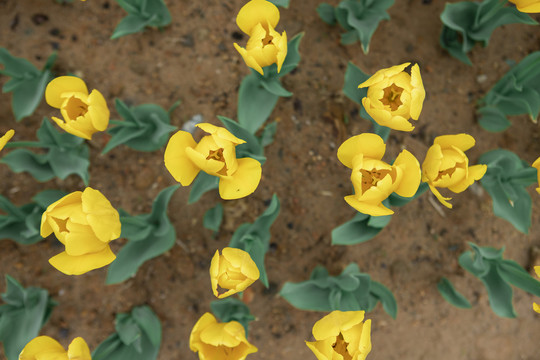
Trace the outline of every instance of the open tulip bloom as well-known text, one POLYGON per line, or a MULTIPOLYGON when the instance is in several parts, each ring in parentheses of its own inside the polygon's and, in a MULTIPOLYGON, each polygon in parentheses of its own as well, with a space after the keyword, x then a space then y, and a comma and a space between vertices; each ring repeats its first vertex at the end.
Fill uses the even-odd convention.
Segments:
POLYGON ((414 196, 419 186, 421 177, 419 162, 409 151, 403 150, 396 159, 393 165, 386 163, 381 160, 385 152, 386 146, 380 135, 365 133, 349 138, 339 148, 337 154, 339 160, 346 166, 352 170, 351 178, 354 188, 355 194, 344 197, 348 204, 360 212, 368 215, 377 216, 392 215, 393 211, 381 203, 394 192, 403 197, 410 197, 414 196))
POLYGON ((2 150, 6 144, 13 136, 15 132, 13 131, 15 130, 8 130, 4 135, 0 137, 0 150, 2 150))
POLYGON ((446 188, 455 193, 459 193, 464 191, 477 180, 480 180, 484 175, 487 169, 487 165, 479 165, 469 166, 469 158, 463 153, 475 145, 475 141, 472 136, 465 134, 459 134, 457 135, 448 135, 436 137, 433 145, 429 148, 422 166, 422 181, 427 182, 432 192, 442 204, 451 209, 452 205, 447 201, 452 199, 443 197, 437 188, 446 188))
POLYGON ((39 336, 30 341, 23 349, 19 356, 19 360, 91 360, 91 356, 89 348, 85 341, 80 337, 75 338, 70 344, 67 351, 63 347, 59 342, 52 338, 47 336, 39 336))
POLYGON ((316 341, 310 342, 306 341, 306 345, 312 350, 318 360, 333 360, 338 359, 365 360, 371 349, 371 320, 364 321, 364 311, 346 311, 344 312, 335 310, 315 323, 312 330, 313 335, 316 341))
POLYGON ((91 140, 92 135, 96 132, 105 130, 108 126, 110 113, 105 100, 102 94, 98 90, 94 90, 89 94, 85 82, 79 78, 72 76, 62 76, 52 80, 47 86, 45 92, 46 102, 51 106, 60 110, 63 117, 63 120, 56 117, 52 117, 56 124, 70 134, 86 139, 91 140))
POLYGON ((240 249, 227 247, 222 250, 222 256, 217 249, 211 261, 210 274, 212 289, 215 296, 221 299, 236 293, 243 291, 258 279, 259 279, 260 273, 255 263, 247 252, 240 249), (219 288, 226 291, 219 295, 219 288))
POLYGON ((529 13, 540 13, 540 0, 509 0, 510 2, 515 4, 517 8, 520 12, 529 13))
POLYGON ((263 68, 273 64, 277 64, 277 71, 280 72, 283 63, 287 54, 287 37, 285 31, 280 35, 274 28, 278 23, 280 18, 279 9, 273 4, 265 0, 252 0, 242 7, 237 16, 236 21, 239 28, 250 37, 245 48, 241 47, 235 43, 235 47, 245 61, 246 65, 255 70, 262 75, 264 75, 263 68))
POLYGON ((417 121, 422 110, 425 93, 418 64, 412 66, 410 75, 404 71, 410 64, 409 62, 389 68, 379 70, 367 80, 358 86, 360 88, 368 87, 367 96, 362 99, 362 103, 366 111, 378 124, 395 130, 406 131, 412 131, 415 127, 408 121, 411 118, 417 121))
POLYGON ((189 132, 179 131, 172 136, 167 145, 164 156, 165 166, 174 178, 183 186, 189 186, 201 170, 211 175, 219 177, 219 195, 226 200, 242 198, 254 192, 260 182, 262 171, 260 162, 251 158, 236 158, 236 146, 246 142, 236 137, 224 128, 205 123, 196 125, 210 135, 203 137, 197 144, 189 132))
POLYGON ((77 191, 67 195, 49 206, 43 214, 41 222, 41 236, 45 237, 54 232, 55 236, 65 247, 65 251, 53 257, 49 261, 56 269, 68 275, 79 275, 110 264, 116 257, 110 248, 109 242, 119 237, 121 233, 121 224, 119 218, 119 214, 101 192, 88 187, 83 192, 77 191))

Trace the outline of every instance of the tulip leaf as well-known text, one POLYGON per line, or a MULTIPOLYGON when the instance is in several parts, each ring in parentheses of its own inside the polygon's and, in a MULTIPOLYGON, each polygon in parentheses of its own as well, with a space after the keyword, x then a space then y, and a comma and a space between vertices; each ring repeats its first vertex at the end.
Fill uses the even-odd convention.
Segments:
POLYGON ((505 282, 515 286, 537 297, 540 297, 540 282, 534 278, 517 263, 511 260, 503 260, 498 263, 498 272, 501 277, 505 282))
POLYGON ((203 221, 203 226, 206 228, 215 232, 218 232, 222 222, 223 218, 223 207, 221 203, 219 203, 207 211, 204 216, 203 221))
POLYGON ((355 216, 350 220, 332 230, 332 245, 352 245, 362 243, 372 239, 374 237, 389 223, 391 216, 373 217, 369 215, 357 212, 355 216))
POLYGON ((369 275, 360 272, 357 264, 350 263, 339 276, 329 276, 328 272, 322 266, 317 266, 313 271, 309 280, 298 283, 286 282, 280 292, 281 296, 297 309, 329 312, 334 310, 347 311, 363 310, 369 312, 374 308, 377 302, 381 302, 385 311, 395 319, 397 312, 397 303, 391 291, 383 285, 372 280, 369 275))
POLYGON ((290 0, 267 0, 277 6, 287 8, 289 7, 290 0))
POLYGON ((175 243, 176 239, 176 232, 167 215, 167 207, 174 192, 178 189, 179 185, 174 185, 161 191, 154 200, 151 213, 142 215, 132 216, 123 211, 121 212, 120 221, 122 225, 122 237, 126 237, 128 241, 121 249, 116 258, 109 267, 106 283, 111 284, 119 283, 134 275, 143 263, 158 256, 171 249, 175 243))
POLYGON ((4 354, 8 360, 15 360, 19 359, 19 355, 26 344, 39 335, 40 330, 49 318, 56 303, 56 302, 49 297, 47 290, 34 287, 23 288, 20 283, 8 275, 6 275, 6 292, 1 295, 1 299, 6 303, 0 306, 0 341, 4 347, 4 354))
MULTIPOLYGON (((273 65, 273 70, 277 73, 276 76, 281 77, 291 72, 296 69, 301 59, 299 51, 299 46, 302 39, 304 35, 303 32, 296 35, 288 42, 287 49, 287 54, 282 66, 281 70, 278 74, 276 65, 273 65)), ((269 76, 273 74, 269 74, 269 76)), ((266 69, 265 72, 266 75, 266 69)))
POLYGON ((327 3, 321 3, 316 9, 317 12, 320 18, 326 23, 330 25, 335 25, 337 20, 335 15, 335 11, 333 6, 327 3))
POLYGON ((158 27, 159 29, 170 24, 171 22, 171 16, 169 11, 163 0, 115 0, 129 15, 122 19, 115 29, 110 39, 115 39, 127 35, 142 31, 146 27, 158 27))
POLYGON ((403 197, 397 194, 398 193, 393 193, 388 197, 389 203, 390 206, 399 207, 406 205, 406 204, 422 195, 424 193, 429 189, 429 185, 425 182, 421 182, 415 194, 411 197, 403 197))
POLYGON ((251 257, 257 266, 260 273, 260 280, 267 288, 269 285, 268 279, 264 264, 265 255, 269 248, 271 235, 270 228, 279 214, 280 210, 280 201, 275 193, 266 210, 252 223, 245 223, 238 227, 230 240, 229 247, 241 249, 249 253, 251 257))
POLYGON ((4 65, 4 69, 0 70, 0 74, 11 77, 12 78, 3 85, 2 93, 12 92, 12 108, 16 121, 19 121, 25 117, 32 115, 37 107, 41 102, 46 86, 53 76, 50 70, 53 65, 57 55, 56 53, 51 54, 47 60, 44 68, 40 71, 35 66, 25 59, 12 56, 5 48, 0 47, 0 64, 4 65))
POLYGON ((265 79, 261 81, 261 85, 270 93, 275 95, 279 97, 291 97, 293 94, 285 89, 277 78, 273 78, 271 79, 265 79))
POLYGON ((250 322, 256 319, 251 313, 248 306, 244 303, 238 299, 231 297, 223 299, 210 302, 211 312, 222 322, 226 322, 235 321, 239 322, 244 327, 246 338, 248 335, 249 322, 250 322))
MULTIPOLYGON (((119 99, 115 100, 117 112, 124 118, 124 121, 112 121, 115 126, 106 130, 112 136, 102 152, 104 154, 120 144, 123 144, 138 151, 154 151, 164 146, 169 137, 169 133, 177 129, 175 126, 170 125, 170 112, 155 104, 144 104, 130 108, 119 99)), ((173 105, 173 110, 180 103, 178 102, 173 105)))
POLYGON ((448 302, 455 307, 467 309, 472 307, 469 301, 460 293, 456 290, 451 282, 447 278, 443 277, 437 285, 438 290, 442 297, 448 302))
POLYGON ((260 143, 263 148, 271 144, 274 140, 275 135, 277 131, 277 122, 273 122, 271 123, 266 125, 263 130, 261 136, 257 139, 259 139, 260 143))
POLYGON ((115 326, 117 331, 104 341, 92 352, 92 360, 153 360, 157 359, 161 343, 162 333, 161 325, 159 319, 149 306, 140 306, 134 308, 130 314, 125 313, 117 314, 115 326))
POLYGON ((0 209, 7 214, 4 215, 0 214, 0 239, 10 239, 22 245, 28 245, 36 243, 43 239, 40 234, 41 217, 43 213, 49 205, 67 194, 56 190, 46 190, 36 195, 33 199, 34 203, 26 204, 20 207, 17 207, 4 197, 0 195, 0 209))
POLYGON ((207 192, 218 188, 219 178, 208 174, 202 171, 198 175, 193 182, 191 188, 188 199, 188 204, 192 204, 196 202, 207 192))
POLYGON ((538 119, 540 111, 540 51, 537 51, 524 58, 521 62, 510 69, 489 91, 479 102, 479 106, 478 113, 480 114, 479 123, 485 130, 493 132, 498 132, 506 130, 511 124, 507 116, 527 114, 533 123, 538 119))
POLYGON ((238 96, 238 120, 241 126, 243 127, 252 134, 256 133, 258 129, 262 127, 265 122, 269 117, 277 103, 279 96, 269 92, 262 84, 261 80, 254 74, 250 74, 243 78, 240 86, 238 96))
POLYGON ((537 182, 537 170, 529 166, 526 162, 522 160, 515 154, 507 150, 498 149, 483 154, 479 159, 479 163, 488 164, 487 172, 481 180, 481 184, 491 197, 493 202, 493 211, 495 215, 509 221, 518 230, 526 234, 531 226, 532 208, 532 200, 525 187, 537 182))
POLYGON ((463 1, 451 4, 447 3, 440 17, 443 23, 443 27, 440 38, 440 45, 450 53, 450 55, 471 66, 472 64, 466 53, 472 50, 476 43, 480 43, 484 46, 488 45, 491 35, 496 28, 503 25, 515 23, 520 23, 534 25, 538 23, 528 15, 519 11, 515 7, 505 6, 508 1, 500 0, 485 0, 480 2, 463 1))

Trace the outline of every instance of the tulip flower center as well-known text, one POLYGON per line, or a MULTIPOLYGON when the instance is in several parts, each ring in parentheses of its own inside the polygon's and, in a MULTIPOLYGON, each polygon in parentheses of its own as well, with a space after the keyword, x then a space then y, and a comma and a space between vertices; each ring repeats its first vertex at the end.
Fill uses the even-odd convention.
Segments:
POLYGON ((371 171, 363 169, 360 170, 362 177, 362 193, 364 193, 373 186, 377 186, 378 182, 388 175, 391 174, 391 170, 386 170, 372 169, 371 171))
POLYGON ((262 39, 262 43, 263 47, 267 45, 273 44, 272 43, 273 39, 273 35, 272 37, 267 29, 266 34, 266 36, 262 39))
POLYGON ((439 171, 438 175, 435 179, 434 181, 438 181, 439 180, 444 176, 448 175, 450 178, 455 171, 456 169, 456 167, 453 167, 448 169, 440 171, 439 171))
POLYGON ((67 223, 68 219, 62 219, 54 218, 53 216, 53 218, 58 226, 60 232, 68 232, 67 225, 67 223))
POLYGON ((225 159, 223 155, 224 148, 220 148, 216 150, 211 150, 210 149, 209 154, 206 158, 206 160, 213 159, 218 161, 223 162, 224 166, 223 167, 219 172, 218 170, 218 174, 222 175, 226 175, 227 173, 227 168, 225 160, 225 159))
POLYGON ((69 119, 74 120, 78 118, 80 116, 84 116, 88 111, 88 105, 81 100, 75 97, 71 97, 69 100, 65 109, 68 115, 69 119))
POLYGON ((398 109, 402 104, 400 97, 404 89, 394 84, 391 85, 383 90, 384 92, 383 97, 380 99, 383 104, 390 107, 392 111, 394 111, 398 109))
POLYGON ((349 353, 347 349, 348 344, 344 339, 342 334, 341 333, 336 337, 336 341, 332 346, 335 352, 341 355, 342 355, 343 359, 346 360, 352 360, 352 356, 349 353))

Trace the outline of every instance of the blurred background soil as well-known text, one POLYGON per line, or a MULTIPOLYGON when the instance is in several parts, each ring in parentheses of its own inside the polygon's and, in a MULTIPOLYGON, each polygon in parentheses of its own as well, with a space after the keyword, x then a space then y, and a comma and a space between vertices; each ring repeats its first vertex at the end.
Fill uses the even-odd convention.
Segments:
MULTIPOLYGON (((117 285, 105 286, 106 267, 80 276, 66 276, 49 266, 48 259, 63 249, 53 236, 35 245, 23 246, 9 240, 0 240, 0 274, 10 274, 26 286, 45 287, 59 304, 41 333, 58 339, 65 346, 76 336, 84 336, 92 350, 114 330, 114 315, 148 303, 162 320, 163 338, 159 360, 198 358, 188 349, 191 328, 213 300, 208 271, 210 260, 216 249, 225 247, 238 225, 255 220, 275 192, 282 202, 281 213, 272 227, 271 248, 265 259, 271 288, 255 283, 249 305, 257 320, 250 325, 250 341, 260 349, 248 359, 315 359, 303 341, 310 340, 312 325, 325 314, 297 310, 277 295, 285 281, 305 281, 317 263, 325 266, 335 275, 351 262, 393 291, 400 309, 395 321, 378 306, 366 316, 373 320, 371 360, 539 359, 540 317, 532 311, 533 297, 517 288, 514 295, 518 319, 502 319, 491 311, 483 284, 459 267, 457 260, 470 240, 483 246, 506 247, 505 257, 515 260, 530 272, 533 264, 539 265, 540 208, 534 186, 529 189, 533 199, 533 224, 529 235, 522 234, 505 221, 493 216, 490 197, 478 185, 453 198, 453 210, 440 206, 430 193, 397 210, 391 222, 377 237, 364 244, 346 247, 330 245, 330 231, 356 214, 342 198, 350 193, 349 170, 338 162, 335 150, 347 137, 371 130, 368 122, 358 117, 358 107, 341 93, 346 65, 349 60, 368 73, 406 61, 419 62, 427 95, 423 111, 413 133, 391 132, 385 159, 389 162, 405 147, 422 161, 435 136, 466 132, 476 137, 477 145, 467 153, 473 162, 484 152, 498 148, 509 149, 531 164, 540 154, 539 128, 525 116, 512 117, 513 126, 504 133, 492 134, 480 129, 475 118, 475 102, 509 69, 509 65, 540 49, 540 29, 534 26, 510 25, 495 30, 488 48, 476 47, 471 54, 473 66, 464 65, 441 49, 438 42, 444 1, 400 0, 389 10, 391 21, 383 21, 373 36, 368 56, 363 54, 359 43, 345 47, 339 44, 340 28, 328 26, 318 18, 315 9, 321 0, 291 0, 290 8, 281 10, 280 32, 285 30, 290 38, 300 32, 306 32, 300 47, 302 58, 299 69, 283 78, 284 86, 295 94, 291 99, 281 98, 270 119, 279 121, 275 142, 267 148, 262 180, 255 194, 240 200, 224 202, 216 192, 208 193, 195 205, 187 205, 188 187, 175 192, 168 210, 177 232, 177 244, 171 251, 143 265, 134 278, 117 285), (474 304, 471 310, 456 309, 444 301, 435 287, 441 276, 447 277, 474 304), (217 237, 201 226, 204 212, 220 201, 225 205, 225 219, 217 237)), ((246 1, 166 0, 174 21, 162 31, 152 30, 114 40, 108 40, 119 20, 127 14, 113 1, 97 0, 60 5, 51 0, 0 0, 0 46, 40 67, 53 51, 59 51, 54 71, 58 75, 73 73, 84 78, 90 90, 96 88, 106 96, 114 120, 119 118, 113 107, 116 96, 129 104, 156 103, 168 109, 178 98, 183 102, 172 115, 172 124, 179 127, 198 113, 208 122, 217 123, 216 114, 236 118, 237 91, 242 78, 250 72, 233 46, 234 41, 244 46, 248 38, 235 26, 236 13, 246 1)), ((114 206, 135 214, 149 212, 154 198, 164 188, 175 183, 163 165, 163 150, 145 154, 121 146, 104 155, 99 154, 110 137, 104 133, 94 135, 91 145, 90 185, 104 193, 114 206)), ((31 197, 43 189, 82 190, 84 185, 78 177, 39 183, 26 173, 13 174, 6 165, 0 165, 0 193, 18 205, 30 202, 31 197)), ((10 106, 11 94, 0 95, 0 134, 14 127, 16 140, 33 140, 43 117, 58 114, 43 101, 35 114, 16 124, 10 106)), ((125 241, 112 242, 116 253, 125 241)), ((0 77, 0 86, 8 80, 0 77)))

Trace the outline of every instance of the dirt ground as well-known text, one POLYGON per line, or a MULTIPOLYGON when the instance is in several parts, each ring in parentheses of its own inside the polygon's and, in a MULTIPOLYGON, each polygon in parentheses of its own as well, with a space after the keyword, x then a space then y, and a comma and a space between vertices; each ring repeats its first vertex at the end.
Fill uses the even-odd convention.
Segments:
MULTIPOLYGON (((274 192, 281 198, 282 211, 272 228, 272 247, 266 258, 270 289, 256 282, 249 307, 258 320, 250 325, 250 341, 260 349, 248 359, 315 359, 303 340, 310 340, 312 325, 325 314, 297 310, 276 294, 286 281, 304 281, 318 263, 337 275, 351 261, 392 290, 400 307, 395 321, 378 306, 366 316, 372 319, 372 360, 540 359, 540 316, 532 311, 533 296, 516 288, 514 304, 519 315, 516 319, 501 319, 490 310, 486 291, 481 282, 460 268, 456 259, 467 248, 467 242, 506 248, 505 256, 515 260, 530 271, 532 263, 539 265, 540 229, 540 207, 533 186, 533 224, 529 235, 520 234, 510 223, 493 216, 490 198, 478 185, 453 198, 454 209, 437 212, 427 194, 397 211, 390 224, 377 237, 364 244, 346 247, 330 245, 330 230, 348 220, 356 213, 342 199, 350 193, 349 171, 336 158, 337 147, 348 137, 370 130, 370 125, 357 115, 358 106, 345 98, 341 91, 347 61, 351 61, 368 73, 408 61, 419 62, 427 95, 417 128, 411 133, 392 132, 388 145, 388 162, 406 147, 422 161, 435 136, 466 132, 476 137, 477 145, 467 153, 473 162, 484 152, 497 148, 508 148, 530 163, 540 155, 539 128, 524 116, 512 117, 513 126, 504 133, 491 134, 478 127, 474 113, 475 103, 509 68, 508 61, 517 61, 540 48, 540 27, 512 24, 495 30, 488 48, 477 47, 471 52, 472 68, 447 55, 438 45, 444 1, 400 0, 389 10, 391 21, 382 22, 372 38, 369 55, 363 55, 360 45, 339 45, 340 28, 328 26, 318 18, 315 9, 321 0, 291 0, 291 8, 282 10, 278 31, 286 30, 289 37, 305 31, 300 48, 302 59, 298 70, 283 79, 284 86, 295 94, 291 99, 281 98, 270 119, 279 121, 275 142, 267 148, 262 180, 255 194, 240 200, 225 202, 214 192, 205 195, 197 204, 187 206, 188 188, 180 188, 173 197, 168 211, 177 231, 177 247, 142 266, 135 277, 119 285, 104 286, 106 268, 75 277, 66 276, 51 267, 47 260, 62 249, 54 237, 32 246, 22 246, 8 240, 0 241, 0 274, 10 274, 25 285, 45 287, 59 303, 41 333, 58 339, 65 347, 74 337, 83 336, 92 350, 114 330, 114 315, 148 303, 162 320, 163 337, 159 360, 198 358, 189 349, 189 335, 193 325, 215 299, 211 291, 208 270, 214 251, 227 245, 236 227, 261 213, 274 192), (435 287, 441 276, 446 276, 474 304, 471 310, 456 309, 444 301, 435 287), (225 205, 225 221, 217 237, 201 226, 204 212, 219 201, 225 205), (351 119, 347 125, 342 120, 344 113, 351 119)), ((166 1, 174 21, 163 31, 153 30, 109 41, 112 31, 125 13, 114 1, 96 0, 60 5, 51 0, 0 0, 0 45, 41 67, 52 50, 59 50, 54 70, 58 75, 74 73, 84 78, 90 89, 97 88, 105 95, 115 120, 114 97, 131 104, 156 103, 168 109, 179 98, 183 102, 173 115, 172 124, 179 127, 197 113, 206 121, 217 124, 216 114, 236 118, 237 91, 241 80, 249 71, 232 45, 246 43, 235 23, 235 17, 245 0, 166 1)), ((104 155, 99 155, 109 135, 96 133, 91 144, 90 186, 103 192, 114 206, 134 214, 147 213, 159 191, 175 182, 163 165, 163 149, 150 153, 137 152, 121 146, 104 155)), ((39 183, 28 174, 13 174, 6 165, 0 165, 0 193, 20 206, 41 190, 55 188, 69 192, 84 189, 78 177, 39 183)), ((0 134, 14 127, 16 140, 33 140, 43 117, 57 114, 44 101, 34 115, 16 124, 10 108, 11 95, 0 95, 0 134)), ((123 241, 112 242, 117 253, 123 241)), ((0 77, 0 86, 8 80, 0 77)))

